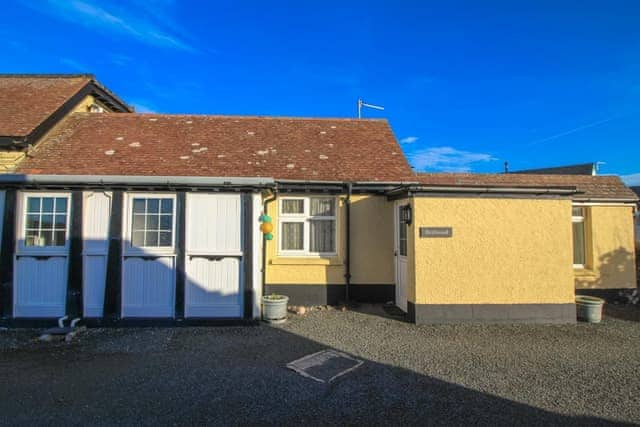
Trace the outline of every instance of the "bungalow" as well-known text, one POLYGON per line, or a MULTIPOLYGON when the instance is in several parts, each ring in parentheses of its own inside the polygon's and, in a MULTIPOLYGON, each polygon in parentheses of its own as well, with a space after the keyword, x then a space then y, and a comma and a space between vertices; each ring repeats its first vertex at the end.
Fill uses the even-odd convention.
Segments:
POLYGON ((74 112, 61 120, 34 145, 9 174, 0 175, 2 226, 0 253, 0 306, 4 322, 15 324, 64 316, 80 316, 94 323, 160 321, 188 323, 260 318, 262 294, 275 292, 287 294, 293 304, 333 304, 343 300, 392 301, 415 323, 475 321, 536 322, 575 322, 575 289, 614 289, 635 287, 633 213, 637 198, 617 177, 546 175, 417 174, 412 171, 386 120, 143 114, 74 112), (262 234, 259 222, 271 216, 273 232, 262 234))

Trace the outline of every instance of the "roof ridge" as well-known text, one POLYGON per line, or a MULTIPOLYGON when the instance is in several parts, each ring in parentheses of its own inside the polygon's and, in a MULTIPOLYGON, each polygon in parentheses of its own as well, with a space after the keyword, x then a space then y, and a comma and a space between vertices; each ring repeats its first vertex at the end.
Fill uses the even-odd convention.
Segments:
MULTIPOLYGON (((273 120, 328 121, 365 122, 388 122, 387 118, 371 118, 363 119, 343 117, 316 117, 294 116, 257 115, 234 115, 216 114, 172 113, 138 113, 134 112, 114 115, 108 115, 104 116, 114 117, 117 116, 121 118, 135 116, 149 118, 159 117, 174 118, 217 118, 222 119, 226 118, 231 119, 260 119, 273 120)), ((93 113, 79 112, 75 115, 91 115, 93 113)))
POLYGON ((88 73, 64 74, 60 73, 56 74, 30 73, 0 73, 0 78, 79 78, 81 77, 91 79, 95 79, 95 75, 88 73))

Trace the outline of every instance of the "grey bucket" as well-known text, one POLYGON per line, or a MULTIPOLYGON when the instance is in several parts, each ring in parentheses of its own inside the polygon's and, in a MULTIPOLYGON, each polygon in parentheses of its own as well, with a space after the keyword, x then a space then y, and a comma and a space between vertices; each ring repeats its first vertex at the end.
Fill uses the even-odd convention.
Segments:
POLYGON ((591 323, 600 323, 602 316, 602 309, 605 302, 603 299, 595 297, 582 295, 576 295, 576 310, 578 319, 591 323))
POLYGON ((289 298, 285 296, 277 295, 271 295, 262 297, 262 316, 264 320, 270 323, 281 323, 286 321, 287 313, 287 305, 289 298))

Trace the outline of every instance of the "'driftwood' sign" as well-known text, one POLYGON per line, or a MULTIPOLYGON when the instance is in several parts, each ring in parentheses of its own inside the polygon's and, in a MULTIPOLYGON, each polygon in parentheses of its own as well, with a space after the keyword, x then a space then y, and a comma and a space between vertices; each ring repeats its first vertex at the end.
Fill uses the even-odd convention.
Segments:
POLYGON ((452 237, 452 227, 419 227, 419 234, 421 238, 447 238, 452 237))

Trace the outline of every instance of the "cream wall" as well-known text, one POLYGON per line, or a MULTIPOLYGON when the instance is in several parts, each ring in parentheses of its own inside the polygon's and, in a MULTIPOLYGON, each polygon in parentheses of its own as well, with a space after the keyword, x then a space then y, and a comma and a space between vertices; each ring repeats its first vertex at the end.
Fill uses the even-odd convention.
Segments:
POLYGON ((636 287, 635 254, 633 212, 633 206, 587 206, 587 264, 585 270, 575 270, 575 285, 577 289, 605 289, 628 288, 636 287))
MULTIPOLYGON (((394 284, 393 240, 394 236, 393 221, 393 203, 387 201, 386 196, 352 195, 351 200, 351 284, 394 284)), ((346 195, 339 195, 338 200, 337 223, 337 256, 330 257, 279 256, 277 252, 278 238, 278 198, 268 204, 268 214, 272 217, 274 226, 274 239, 266 244, 266 284, 345 284, 346 216, 345 201, 346 195)), ((296 195, 287 193, 287 197, 296 195)), ((301 197, 310 195, 303 193, 301 197)))
POLYGON ((570 200, 457 198, 424 198, 413 199, 414 220, 410 228, 409 273, 409 300, 417 304, 511 304, 574 303, 572 259, 571 204, 570 200), (453 228, 453 238, 419 238, 419 226, 449 226, 453 228))

